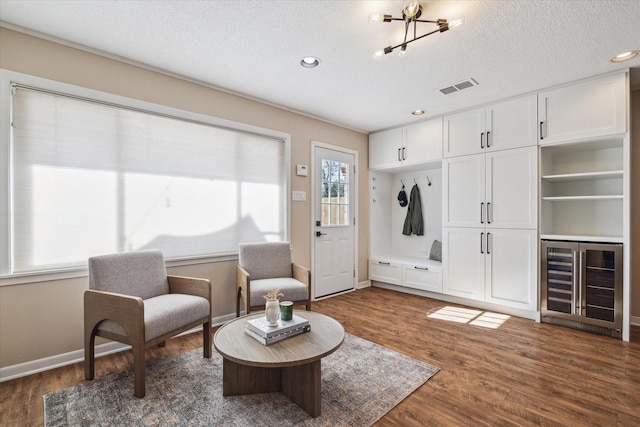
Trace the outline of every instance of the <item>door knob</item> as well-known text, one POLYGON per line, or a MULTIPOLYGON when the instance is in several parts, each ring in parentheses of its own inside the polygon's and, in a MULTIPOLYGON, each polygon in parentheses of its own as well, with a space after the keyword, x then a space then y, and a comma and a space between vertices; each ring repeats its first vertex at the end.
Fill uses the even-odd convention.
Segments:
POLYGON ((326 233, 323 233, 319 231, 317 231, 316 234, 317 237, 319 237, 323 235, 326 235, 326 233))

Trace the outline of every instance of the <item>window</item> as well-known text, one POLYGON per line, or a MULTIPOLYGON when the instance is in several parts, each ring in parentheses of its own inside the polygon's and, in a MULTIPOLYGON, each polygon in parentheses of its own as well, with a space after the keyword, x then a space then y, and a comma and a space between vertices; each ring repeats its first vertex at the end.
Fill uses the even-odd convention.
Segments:
POLYGON ((239 243, 249 241, 278 241, 287 239, 287 145, 283 137, 217 126, 201 121, 53 92, 13 83, 11 93, 13 114, 11 134, 6 170, 10 190, 2 204, 8 206, 6 230, 11 258, 3 260, 4 275, 83 267, 90 255, 154 248, 161 249, 168 259, 235 253, 239 243))
POLYGON ((335 225, 349 225, 349 164, 325 159, 322 159, 322 226, 335 225))

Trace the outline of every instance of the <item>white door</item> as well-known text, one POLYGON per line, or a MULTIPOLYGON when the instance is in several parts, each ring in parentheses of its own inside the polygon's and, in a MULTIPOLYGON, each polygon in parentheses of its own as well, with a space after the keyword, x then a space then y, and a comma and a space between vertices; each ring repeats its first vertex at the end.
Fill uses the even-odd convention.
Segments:
POLYGON ((476 300, 484 300, 485 285, 485 258, 487 249, 486 244, 486 233, 483 229, 443 227, 443 245, 442 249, 443 269, 443 293, 476 300))
POLYGON ((355 256, 354 247, 355 225, 354 207, 355 173, 354 168, 355 158, 353 154, 317 146, 314 150, 314 219, 315 223, 314 246, 314 298, 318 298, 355 288, 355 256))
POLYGON ((537 146, 505 150, 486 154, 486 204, 485 221, 488 228, 522 228, 533 229, 537 228, 537 200, 538 196, 537 185, 537 146))
POLYGON ((538 265, 537 258, 537 234, 536 230, 487 229, 487 235, 485 243, 486 261, 486 286, 485 293, 486 301, 527 310, 535 310, 537 306, 538 265))
POLYGON ((486 222, 485 181, 485 154, 479 154, 452 158, 443 160, 443 215, 442 219, 445 226, 470 227, 484 227, 486 222))

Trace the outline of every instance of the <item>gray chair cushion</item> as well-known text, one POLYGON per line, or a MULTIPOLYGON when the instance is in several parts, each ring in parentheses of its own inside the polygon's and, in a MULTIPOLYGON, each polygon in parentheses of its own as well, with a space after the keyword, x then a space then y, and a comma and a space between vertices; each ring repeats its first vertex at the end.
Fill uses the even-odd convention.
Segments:
POLYGON ((250 275, 252 287, 255 280, 279 277, 292 277, 292 272, 290 246, 289 242, 264 242, 262 243, 249 243, 239 245, 239 265, 243 267, 250 275))
POLYGON ((309 299, 308 288, 304 283, 292 278, 274 278, 270 279, 251 280, 250 285, 251 292, 250 299, 250 306, 259 306, 265 304, 265 299, 262 297, 268 292, 275 289, 279 289, 285 296, 279 297, 280 301, 299 301, 309 299))
POLYGON ((150 298, 169 293, 169 288, 164 258, 162 252, 158 250, 150 250, 89 257, 89 289, 111 292, 140 297, 145 300, 150 298))
MULTIPOLYGON (((144 310, 145 342, 149 341, 160 336, 204 317, 210 316, 210 311, 209 302, 204 298, 196 296, 183 294, 167 294, 143 300, 144 310)), ((99 330, 125 335, 127 334, 115 321, 108 320, 100 323, 99 330)))

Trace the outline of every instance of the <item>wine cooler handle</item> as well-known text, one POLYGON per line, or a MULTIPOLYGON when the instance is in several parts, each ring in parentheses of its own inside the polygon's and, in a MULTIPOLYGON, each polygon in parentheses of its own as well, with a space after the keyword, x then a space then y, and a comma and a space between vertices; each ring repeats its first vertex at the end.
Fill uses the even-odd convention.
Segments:
POLYGON ((573 287, 572 285, 573 291, 574 314, 580 315, 580 304, 578 294, 581 293, 579 289, 580 285, 580 282, 578 278, 578 274, 579 252, 577 251, 573 251, 573 273, 572 277, 573 287))
POLYGON ((579 288, 579 302, 578 306, 580 315, 586 314, 586 305, 583 310, 582 303, 582 299, 583 287, 586 287, 586 284, 584 282, 585 278, 583 276, 583 266, 586 261, 585 257, 587 252, 581 250, 579 253, 579 274, 578 278, 579 288))

